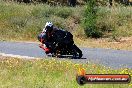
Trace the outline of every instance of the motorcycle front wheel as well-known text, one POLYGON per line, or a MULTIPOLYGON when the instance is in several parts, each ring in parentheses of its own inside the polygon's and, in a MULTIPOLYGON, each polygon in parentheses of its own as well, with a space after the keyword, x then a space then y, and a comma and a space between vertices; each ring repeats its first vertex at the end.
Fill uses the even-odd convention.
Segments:
POLYGON ((72 47, 73 51, 73 58, 78 59, 80 59, 83 55, 81 50, 74 44, 72 47))

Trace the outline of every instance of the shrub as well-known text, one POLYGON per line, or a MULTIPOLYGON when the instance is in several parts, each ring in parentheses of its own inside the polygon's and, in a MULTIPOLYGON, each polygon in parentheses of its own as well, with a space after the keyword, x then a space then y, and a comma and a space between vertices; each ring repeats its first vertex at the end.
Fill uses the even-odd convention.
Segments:
POLYGON ((88 3, 87 4, 86 9, 84 15, 83 26, 84 24, 84 30, 87 37, 98 38, 102 36, 102 33, 98 30, 96 26, 97 16, 96 14, 98 9, 97 8, 96 4, 96 0, 90 0, 86 2, 88 3))

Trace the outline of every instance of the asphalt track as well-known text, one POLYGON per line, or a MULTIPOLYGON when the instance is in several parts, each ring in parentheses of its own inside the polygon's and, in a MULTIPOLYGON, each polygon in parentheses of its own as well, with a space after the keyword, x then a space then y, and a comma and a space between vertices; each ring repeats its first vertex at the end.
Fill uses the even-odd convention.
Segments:
MULTIPOLYGON (((75 63, 83 63, 92 62, 98 64, 102 64, 109 67, 115 68, 119 68, 123 67, 132 68, 132 51, 120 50, 107 49, 97 48, 89 48, 81 47, 80 49, 82 50, 83 54, 83 58, 81 59, 70 59, 75 63), (87 59, 82 59, 85 58, 87 59)), ((5 54, 10 54, 23 56, 36 57, 41 57, 45 58, 46 56, 42 49, 41 50, 38 46, 38 44, 34 43, 28 43, 16 42, 12 42, 0 41, 0 54, 4 53, 5 54)), ((63 58, 58 58, 61 59, 63 58)))

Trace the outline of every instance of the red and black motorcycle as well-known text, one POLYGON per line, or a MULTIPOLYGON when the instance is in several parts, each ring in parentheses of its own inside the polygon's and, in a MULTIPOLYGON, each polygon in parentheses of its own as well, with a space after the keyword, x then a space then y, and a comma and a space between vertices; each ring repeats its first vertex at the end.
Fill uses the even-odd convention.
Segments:
POLYGON ((46 35, 45 37, 44 34, 41 33, 38 37, 38 39, 42 44, 39 45, 39 47, 43 49, 48 56, 56 57, 65 58, 80 59, 82 56, 82 52, 74 43, 72 34, 69 32, 63 31, 65 32, 61 31, 61 32, 59 31, 53 34, 52 35, 52 40, 50 41, 53 41, 48 44, 47 45, 47 41, 44 39, 46 39, 46 35), (46 44, 46 46, 49 45, 47 46, 49 47, 45 47, 46 44))

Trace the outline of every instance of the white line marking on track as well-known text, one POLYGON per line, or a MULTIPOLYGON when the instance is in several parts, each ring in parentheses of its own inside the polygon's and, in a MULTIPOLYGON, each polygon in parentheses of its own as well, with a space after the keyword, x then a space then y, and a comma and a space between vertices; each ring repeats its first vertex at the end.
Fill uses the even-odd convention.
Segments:
POLYGON ((20 58, 33 59, 35 59, 35 57, 31 57, 27 56, 16 55, 10 54, 0 53, 1 56, 5 56, 9 57, 20 58))

